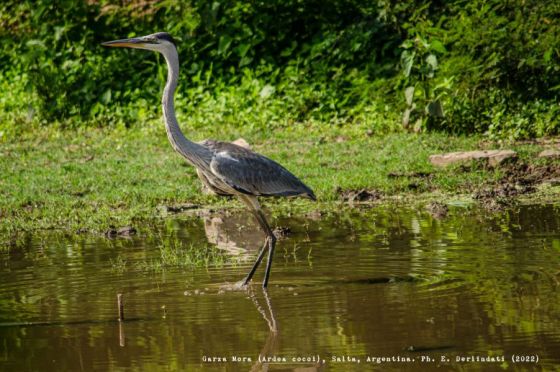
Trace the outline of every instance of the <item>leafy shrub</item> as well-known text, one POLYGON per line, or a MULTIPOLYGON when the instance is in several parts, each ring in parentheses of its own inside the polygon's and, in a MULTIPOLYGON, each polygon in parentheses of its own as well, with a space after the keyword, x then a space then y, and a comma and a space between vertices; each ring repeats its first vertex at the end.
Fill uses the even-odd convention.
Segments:
POLYGON ((207 122, 201 112, 235 126, 242 125, 286 127, 311 120, 326 125, 354 125, 378 131, 397 130, 403 127, 416 130, 442 130, 457 133, 481 132, 497 137, 523 137, 555 134, 559 131, 560 49, 560 3, 554 0, 471 0, 432 1, 412 0, 393 2, 385 0, 277 0, 245 2, 236 0, 142 1, 90 0, 86 1, 6 0, 0 4, 0 85, 7 88, 0 98, 0 132, 12 133, 15 126, 30 122, 46 125, 137 125, 157 117, 165 67, 150 53, 107 50, 99 46, 102 41, 166 30, 178 38, 184 78, 176 106, 198 120, 194 126, 207 122))
POLYGON ((450 90, 443 100, 447 113, 438 128, 460 133, 485 132, 493 136, 517 138, 559 133, 558 103, 560 84, 560 17, 560 3, 553 1, 526 1, 522 0, 506 2, 494 0, 490 1, 459 1, 449 2, 444 13, 432 27, 424 27, 425 34, 443 39, 448 53, 440 61, 438 82, 451 81, 450 90), (542 120, 549 120, 545 125, 542 120))

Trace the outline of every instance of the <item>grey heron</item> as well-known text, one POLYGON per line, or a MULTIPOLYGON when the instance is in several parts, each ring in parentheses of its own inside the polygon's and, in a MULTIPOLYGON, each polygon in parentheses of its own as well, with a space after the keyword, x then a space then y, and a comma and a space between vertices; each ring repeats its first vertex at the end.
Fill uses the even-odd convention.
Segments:
POLYGON ((149 50, 161 53, 167 63, 168 75, 162 98, 163 116, 168 138, 173 148, 196 168, 199 179, 215 194, 225 196, 236 196, 249 208, 266 235, 264 243, 253 266, 242 282, 244 286, 249 283, 261 262, 268 246, 268 256, 266 269, 262 285, 265 289, 268 283, 276 241, 276 237, 269 225, 258 201, 258 197, 282 196, 287 197, 303 197, 316 200, 313 191, 295 176, 279 164, 268 158, 243 147, 231 143, 212 140, 207 140, 197 143, 191 141, 184 136, 177 121, 174 108, 174 97, 179 75, 179 58, 174 39, 168 33, 159 32, 145 36, 106 42, 101 45, 112 47, 125 47, 149 50))

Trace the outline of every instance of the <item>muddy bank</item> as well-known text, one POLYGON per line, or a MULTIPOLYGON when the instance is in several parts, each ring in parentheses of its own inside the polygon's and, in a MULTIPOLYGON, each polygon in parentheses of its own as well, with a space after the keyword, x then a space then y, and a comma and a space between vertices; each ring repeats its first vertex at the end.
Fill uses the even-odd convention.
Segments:
POLYGON ((456 167, 457 173, 471 175, 465 182, 455 187, 452 193, 442 190, 436 186, 435 178, 441 175, 437 170, 433 172, 391 172, 386 176, 391 179, 399 179, 403 181, 403 186, 408 192, 398 192, 390 193, 368 188, 356 189, 337 189, 338 200, 351 205, 358 203, 377 203, 390 202, 396 199, 410 200, 412 203, 416 200, 424 200, 427 212, 436 218, 444 218, 448 212, 445 199, 454 198, 461 195, 471 198, 485 209, 498 211, 515 205, 519 197, 534 194, 543 186, 560 187, 560 164, 554 159, 550 158, 538 163, 531 164, 515 158, 492 166, 483 162, 472 162, 468 164, 462 164, 456 167), (489 177, 481 183, 476 183, 469 178, 476 179, 474 174, 481 171, 491 172, 495 177, 489 177), (438 195, 437 200, 430 196, 430 192, 438 195), (406 196, 411 193, 411 198, 406 196))
POLYGON ((513 162, 499 168, 503 175, 495 182, 486 184, 472 192, 472 197, 480 203, 483 207, 493 210, 499 210, 515 204, 517 197, 534 193, 541 184, 548 184, 554 186, 560 184, 560 164, 530 164, 518 162, 513 162))

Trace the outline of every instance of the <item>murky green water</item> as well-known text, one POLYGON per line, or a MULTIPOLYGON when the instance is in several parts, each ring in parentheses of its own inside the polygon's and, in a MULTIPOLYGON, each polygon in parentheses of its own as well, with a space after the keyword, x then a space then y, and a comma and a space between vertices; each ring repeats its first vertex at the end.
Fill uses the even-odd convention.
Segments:
POLYGON ((560 363, 560 210, 550 206, 532 206, 497 215, 456 208, 444 220, 435 220, 423 211, 394 208, 355 209, 339 215, 275 220, 275 224, 292 227, 292 234, 278 243, 268 297, 260 290, 261 266, 252 291, 229 291, 226 284, 240 280, 248 270, 262 237, 248 214, 197 219, 186 218, 165 222, 149 237, 111 239, 87 236, 67 237, 56 234, 29 237, 27 242, 0 254, 0 370, 12 371, 171 370, 343 370, 446 370, 555 369, 560 363), (173 265, 182 260, 202 260, 179 253, 217 245, 212 256, 225 264, 194 269, 173 265), (125 295, 125 322, 117 322, 116 293, 125 295), (504 358, 503 362, 456 362, 457 357, 487 357, 504 358), (527 357, 538 362, 513 363, 512 356, 527 357), (277 358, 270 363, 258 363, 259 355, 277 358), (383 363, 379 358, 397 359, 383 363))

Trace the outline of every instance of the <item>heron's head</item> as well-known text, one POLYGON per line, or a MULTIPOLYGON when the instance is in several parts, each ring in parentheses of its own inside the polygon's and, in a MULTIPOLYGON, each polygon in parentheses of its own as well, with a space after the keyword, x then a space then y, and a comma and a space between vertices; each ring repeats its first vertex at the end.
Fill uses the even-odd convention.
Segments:
POLYGON ((111 47, 123 47, 141 49, 151 50, 156 51, 163 53, 171 48, 174 49, 176 48, 174 39, 168 33, 164 32, 160 32, 152 34, 135 38, 116 40, 102 43, 101 45, 111 47))

